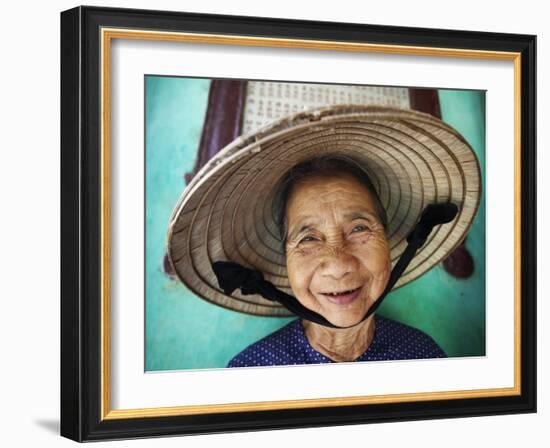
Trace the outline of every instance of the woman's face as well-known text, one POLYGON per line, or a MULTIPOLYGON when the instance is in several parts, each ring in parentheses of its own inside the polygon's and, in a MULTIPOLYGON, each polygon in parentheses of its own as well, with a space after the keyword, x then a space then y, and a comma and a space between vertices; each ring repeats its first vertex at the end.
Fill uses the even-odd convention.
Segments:
POLYGON ((391 269, 389 245, 386 239, 383 225, 376 211, 374 198, 367 188, 354 177, 346 174, 336 174, 311 177, 296 184, 291 190, 287 204, 286 213, 288 232, 286 247, 289 282, 296 298, 306 307, 320 314, 333 324, 339 326, 349 326, 357 324, 364 316, 372 304, 383 292, 389 279, 391 269))

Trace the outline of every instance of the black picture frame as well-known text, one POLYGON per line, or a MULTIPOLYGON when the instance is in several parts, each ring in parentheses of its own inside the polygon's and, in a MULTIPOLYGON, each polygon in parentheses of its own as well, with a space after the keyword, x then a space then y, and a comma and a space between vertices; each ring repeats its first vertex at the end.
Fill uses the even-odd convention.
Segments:
POLYGON ((78 7, 61 13, 61 377, 61 435, 77 441, 82 441, 254 430, 262 430, 457 417, 536 412, 536 74, 536 36, 526 35, 324 22, 92 7, 78 7), (520 55, 520 121, 521 255, 520 326, 521 330, 520 391, 519 395, 395 403, 255 411, 107 419, 102 417, 101 306, 102 294, 101 255, 102 209, 101 173, 101 28, 116 28, 341 42, 347 42, 515 53, 520 55))

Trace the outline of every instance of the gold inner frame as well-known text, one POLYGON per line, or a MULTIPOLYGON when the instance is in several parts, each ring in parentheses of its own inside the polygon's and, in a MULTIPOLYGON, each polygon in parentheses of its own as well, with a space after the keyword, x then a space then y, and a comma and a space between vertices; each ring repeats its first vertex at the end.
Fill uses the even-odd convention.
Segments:
POLYGON ((101 211, 101 374, 101 419, 121 419, 218 413, 322 407, 455 399, 521 395, 521 300, 521 227, 521 53, 459 49, 341 42, 297 39, 285 39, 189 33, 163 32, 123 29, 101 28, 101 211), (110 148, 110 51, 112 39, 163 41, 225 45, 347 51, 406 55, 450 57, 514 61, 514 209, 515 213, 514 230, 514 387, 501 388, 402 394, 360 396, 329 398, 235 403, 210 405, 196 405, 127 409, 110 409, 110 355, 110 148))

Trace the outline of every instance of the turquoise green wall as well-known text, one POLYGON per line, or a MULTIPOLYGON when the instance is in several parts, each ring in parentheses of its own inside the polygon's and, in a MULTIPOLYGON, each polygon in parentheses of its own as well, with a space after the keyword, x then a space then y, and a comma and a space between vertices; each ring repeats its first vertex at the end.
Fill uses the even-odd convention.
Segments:
MULTIPOLYGON (((176 202, 185 186, 183 175, 193 168, 205 113, 209 86, 209 80, 146 76, 146 152, 145 156, 146 188, 146 285, 145 290, 146 370, 151 371, 224 367, 232 357, 247 346, 284 325, 292 319, 254 317, 217 307, 195 296, 184 286, 165 275, 162 268, 168 219, 176 202)), ((485 204, 482 198, 481 208, 465 243, 475 261, 474 275, 466 280, 457 280, 449 275, 439 265, 412 283, 392 293, 380 308, 379 313, 417 327, 429 333, 450 356, 484 355, 485 351, 485 204)), ((484 174, 485 134, 484 122, 485 108, 483 92, 455 91, 439 91, 443 119, 464 135, 479 156, 484 174)))
POLYGON ((163 262, 168 221, 173 208, 185 186, 183 175, 193 169, 198 145, 201 134, 210 82, 206 80, 147 76, 146 81, 146 245, 145 348, 146 370, 168 370, 224 367, 233 355, 255 341, 292 319, 269 319, 255 318, 218 307, 198 298, 179 282, 169 279, 163 271, 163 262))

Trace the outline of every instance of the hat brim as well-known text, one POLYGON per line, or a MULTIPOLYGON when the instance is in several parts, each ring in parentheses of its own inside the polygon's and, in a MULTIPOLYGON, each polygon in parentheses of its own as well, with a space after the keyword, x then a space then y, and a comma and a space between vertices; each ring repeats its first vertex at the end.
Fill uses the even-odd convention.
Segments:
POLYGON ((481 195, 481 179, 479 163, 473 150, 459 133, 435 117, 415 111, 375 106, 334 106, 329 108, 300 113, 278 121, 255 133, 237 139, 214 156, 197 174, 184 191, 173 213, 169 227, 167 252, 175 273, 182 282, 197 295, 220 306, 250 314, 268 316, 288 316, 289 312, 278 303, 271 302, 258 295, 243 295, 237 290, 229 297, 220 289, 211 266, 212 261, 230 260, 263 272, 265 279, 292 295, 288 281, 285 258, 272 207, 276 185, 291 167, 314 156, 329 154, 343 156, 358 164, 368 173, 386 211, 388 219, 387 236, 391 250, 392 265, 397 261, 407 245, 406 238, 418 220, 425 206, 431 203, 454 202, 460 209, 453 222, 435 227, 426 243, 420 249, 394 287, 398 288, 419 277, 440 262, 463 241, 478 209, 481 195))

